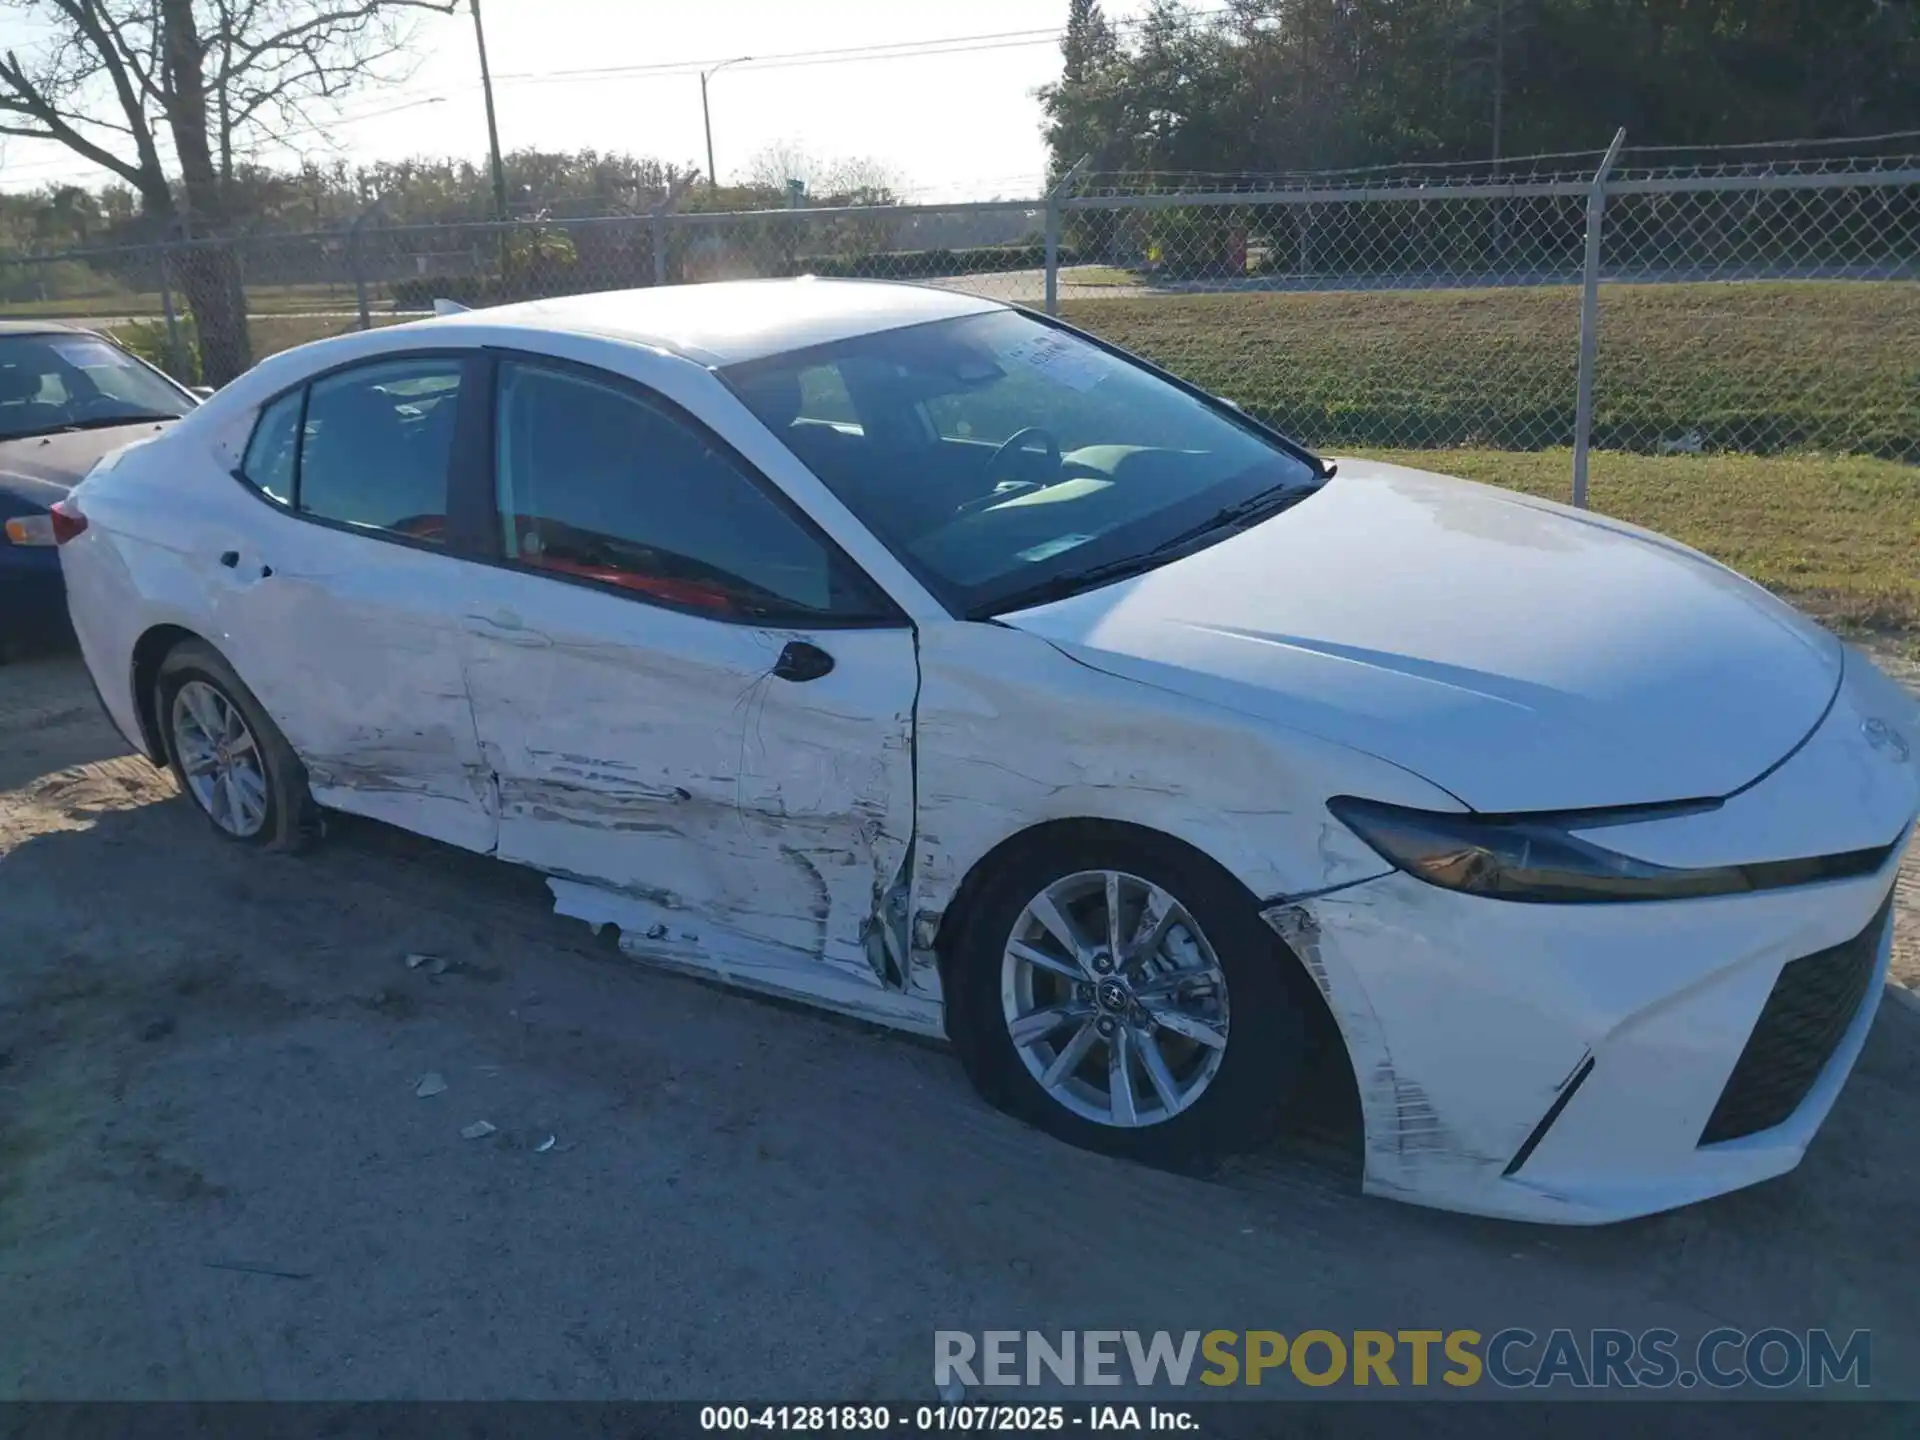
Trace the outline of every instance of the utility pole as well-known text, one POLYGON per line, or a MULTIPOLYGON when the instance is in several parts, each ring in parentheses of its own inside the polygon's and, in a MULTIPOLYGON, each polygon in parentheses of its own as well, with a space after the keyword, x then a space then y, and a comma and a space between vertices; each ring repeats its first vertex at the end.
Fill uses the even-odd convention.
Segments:
POLYGON ((1503 109, 1505 74, 1506 0, 1496 0, 1495 35, 1495 67, 1492 125, 1492 162, 1494 175, 1498 175, 1502 153, 1503 109))
POLYGON ((504 222, 508 218, 505 180, 481 10, 481 0, 469 0, 476 35, 489 139, 493 190, 497 220, 504 222))
POLYGON ((725 61, 700 74, 701 95, 707 152, 709 185, 710 194, 717 192, 717 173, 715 164, 708 92, 709 78, 728 66, 748 62, 754 57, 740 56, 725 61))

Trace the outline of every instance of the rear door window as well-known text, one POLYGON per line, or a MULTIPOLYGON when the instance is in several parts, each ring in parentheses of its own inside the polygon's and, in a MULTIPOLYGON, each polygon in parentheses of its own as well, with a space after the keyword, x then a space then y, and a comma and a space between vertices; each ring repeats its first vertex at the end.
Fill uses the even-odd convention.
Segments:
POLYGON ((296 497, 298 511, 318 518, 388 532, 431 544, 445 543, 448 484, 463 363, 458 357, 437 356, 381 361, 328 376, 310 386, 302 430, 296 497))

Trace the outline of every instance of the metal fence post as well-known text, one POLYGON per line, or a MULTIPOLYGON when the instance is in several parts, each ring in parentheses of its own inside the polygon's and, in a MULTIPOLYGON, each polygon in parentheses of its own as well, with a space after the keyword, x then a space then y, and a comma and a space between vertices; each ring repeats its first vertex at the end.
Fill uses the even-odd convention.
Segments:
POLYGON ((182 368, 182 351, 177 314, 173 299, 169 273, 167 245, 163 242, 157 246, 157 267, 161 300, 166 334, 166 350, 170 372, 178 373, 182 368))
POLYGON ((692 182, 691 177, 669 184, 661 200, 649 210, 653 283, 656 287, 668 284, 667 241, 668 217, 675 212, 679 199, 692 182))
POLYGON ((362 229, 368 213, 364 212, 351 223, 348 240, 348 263, 355 291, 359 327, 363 332, 372 328, 362 248, 362 229))
POLYGON ((1091 155, 1083 157, 1070 168, 1047 194, 1045 219, 1044 292, 1044 309, 1048 315, 1058 315, 1059 250, 1062 226, 1062 201, 1090 160, 1091 155))
POLYGON ((1058 253, 1061 228, 1061 209, 1057 191, 1050 191, 1046 200, 1044 254, 1044 309, 1048 315, 1058 315, 1058 253))
POLYGON ((348 236, 348 265, 354 285, 359 328, 363 331, 372 329, 364 246, 365 226, 374 219, 385 220, 389 218, 384 197, 376 197, 373 202, 359 213, 350 224, 348 236))
POLYGON ((1598 288, 1607 181, 1625 141, 1626 130, 1618 129, 1589 188, 1586 212, 1586 226, 1572 479, 1572 505, 1586 509, 1595 370, 1597 355, 1598 288))

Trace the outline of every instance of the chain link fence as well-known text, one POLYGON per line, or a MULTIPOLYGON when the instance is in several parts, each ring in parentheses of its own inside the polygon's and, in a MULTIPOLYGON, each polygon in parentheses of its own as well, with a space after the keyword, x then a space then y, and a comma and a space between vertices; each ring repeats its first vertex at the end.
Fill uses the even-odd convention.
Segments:
POLYGON ((1190 379, 1323 450, 1568 451, 1579 497, 1587 450, 1652 454, 1816 452, 1920 460, 1920 158, 1896 145, 1864 158, 1767 147, 1705 156, 1619 149, 1483 166, 1288 176, 1072 174, 1054 193, 1028 201, 725 213, 672 213, 435 226, 390 226, 376 210, 328 232, 0 259, 0 318, 52 315, 107 329, 188 380, 222 380, 267 353, 333 333, 419 318, 441 299, 477 306, 621 288, 801 274, 917 281, 1051 310, 1190 379))

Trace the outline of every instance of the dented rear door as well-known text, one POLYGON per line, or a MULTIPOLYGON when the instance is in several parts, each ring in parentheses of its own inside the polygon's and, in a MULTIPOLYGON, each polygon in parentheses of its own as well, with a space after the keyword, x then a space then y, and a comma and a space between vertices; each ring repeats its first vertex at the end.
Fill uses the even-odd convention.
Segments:
POLYGON ((265 405, 241 477, 254 494, 235 492, 199 536, 195 555, 211 594, 215 639, 303 760, 315 798, 328 808, 362 814, 477 852, 489 851, 495 839, 491 777, 481 758, 464 680, 460 597, 471 580, 493 572, 465 559, 448 522, 449 477, 462 408, 472 389, 470 353, 438 350, 386 356, 329 372, 265 405))
POLYGON ((466 614, 467 676, 479 739, 499 784, 500 856, 619 893, 630 941, 654 941, 735 975, 756 967, 830 969, 833 982, 885 983, 867 934, 906 862, 912 827, 911 729, 917 672, 912 631, 836 549, 759 481, 739 458, 682 412, 626 381, 554 362, 505 359, 499 364, 495 468, 502 555, 483 600, 466 614))

